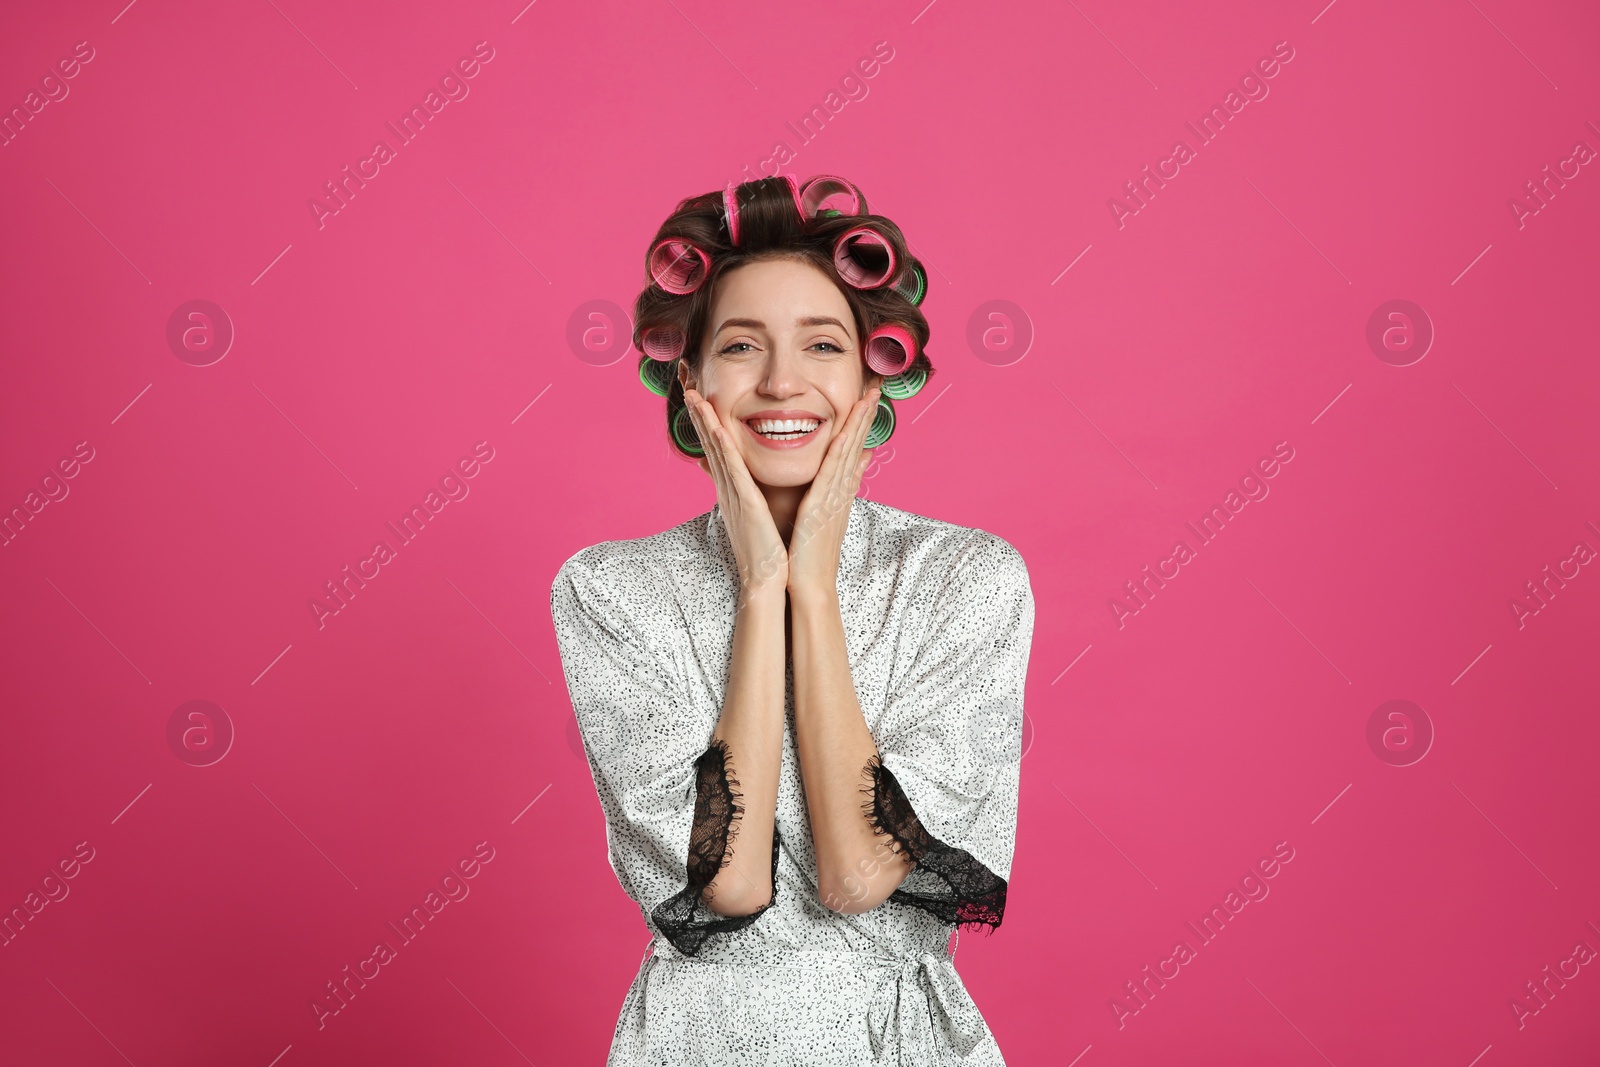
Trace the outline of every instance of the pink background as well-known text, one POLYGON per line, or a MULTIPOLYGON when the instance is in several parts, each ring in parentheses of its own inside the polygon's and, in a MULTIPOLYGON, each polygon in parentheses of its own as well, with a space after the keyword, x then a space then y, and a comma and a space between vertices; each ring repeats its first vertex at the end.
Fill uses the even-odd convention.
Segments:
POLYGON ((5 667, 0 909, 38 907, 0 949, 0 1061, 33 1064, 600 1063, 648 934, 606 862, 602 816, 574 732, 547 605, 553 571, 581 546, 663 530, 712 506, 710 480, 671 452, 619 321, 585 307, 632 304, 647 240, 678 199, 756 174, 784 141, 795 176, 841 173, 902 226, 929 267, 934 382, 909 403, 865 490, 874 500, 1003 535, 1028 560, 1037 601, 1016 864, 1003 928, 962 938, 956 963, 1011 1064, 1574 1064, 1600 1057, 1600 967, 1570 958, 1600 947, 1594 646, 1600 631, 1600 472, 1593 312, 1600 167, 1568 161, 1578 140, 1600 150, 1593 5, 1493 0, 1212 5, 824 3, 771 13, 731 2, 346 5, 111 1, 4 15, 0 102, 9 113, 83 40, 94 56, 0 147, 0 192, 7 205, 0 507, 24 509, 0 548, 5 667), (482 441, 491 455, 428 526, 321 626, 309 604, 482 441), (1368 318, 1396 298, 1417 304, 1436 336, 1420 361, 1368 345, 1368 318), (493 55, 409 145, 387 129, 481 40, 493 55), (1209 945, 1188 929, 1282 841, 1294 855, 1209 945), (1294 54, 1208 145, 1187 129, 1283 40, 1294 54), (223 358, 168 344, 168 321, 190 299, 216 304, 237 335, 223 358), (1281 441, 1292 456, 1210 544, 1188 530, 1281 441), (389 929, 481 843, 491 857, 413 944, 389 929), (382 137, 396 155, 321 225, 308 203, 382 137), (1195 156, 1120 225, 1107 203, 1182 138, 1195 156), (319 1028, 312 1001, 383 939, 397 955, 319 1028), (1110 604, 1182 538, 1196 555, 1121 626, 1110 604), (1368 720, 1388 700, 1412 701, 1434 738, 1421 761, 1403 731, 1369 745, 1368 720), (1141 1003, 1126 988, 1184 939, 1196 955, 1141 1003), (194 699, 222 709, 186 743, 168 741, 174 713, 194 699), (827 122, 805 142, 788 126, 842 85, 827 122), (1547 165, 1570 175, 1542 204, 1524 189, 1547 165), (81 841, 93 859, 48 882, 81 841), (846 78, 883 41, 873 77, 846 78))

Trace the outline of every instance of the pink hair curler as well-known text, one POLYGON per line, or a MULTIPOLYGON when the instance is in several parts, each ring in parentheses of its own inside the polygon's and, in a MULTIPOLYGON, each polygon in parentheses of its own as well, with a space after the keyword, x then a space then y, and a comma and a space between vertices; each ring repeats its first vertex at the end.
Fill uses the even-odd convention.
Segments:
POLYGON ((799 204, 802 218, 811 218, 820 213, 832 198, 845 197, 848 209, 838 209, 847 215, 865 215, 867 211, 865 199, 857 188, 845 179, 826 175, 820 175, 809 178, 799 190, 799 204))
POLYGON ((839 237, 834 246, 834 264, 841 278, 853 287, 860 289, 878 288, 888 282, 896 270, 896 260, 893 248, 889 240, 875 229, 863 226, 847 231, 839 237))
POLYGON ((905 372, 917 356, 916 342, 912 335, 902 327, 894 325, 883 325, 870 334, 864 347, 864 359, 869 368, 883 376, 893 376, 905 372))
POLYGON ((788 183, 797 213, 802 223, 806 221, 807 217, 803 207, 798 180, 791 174, 784 173, 780 175, 788 183))
POLYGON ((723 198, 725 221, 729 234, 730 244, 737 248, 740 244, 739 217, 737 203, 736 183, 729 182, 723 192, 723 198))
MULTIPOLYGON (((731 244, 737 248, 740 244, 740 223, 737 191, 740 186, 730 182, 723 192, 724 213, 731 244)), ((784 173, 773 176, 783 178, 787 183, 796 208, 797 214, 802 222, 808 218, 803 208, 798 180, 791 174, 784 173)))
POLYGON ((694 292, 704 282, 710 271, 710 259, 704 251, 684 238, 669 237, 663 239, 652 248, 648 260, 650 272, 656 284, 669 293, 683 295, 694 292))
POLYGON ((681 328, 671 325, 646 328, 641 335, 640 348, 644 354, 657 361, 669 362, 682 356, 685 345, 685 337, 681 328))

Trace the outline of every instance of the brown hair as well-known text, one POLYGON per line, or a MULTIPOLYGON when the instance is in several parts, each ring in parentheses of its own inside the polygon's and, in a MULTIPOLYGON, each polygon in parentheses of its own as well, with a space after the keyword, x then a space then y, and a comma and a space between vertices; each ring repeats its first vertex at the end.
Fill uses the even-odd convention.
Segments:
MULTIPOLYGON (((645 286, 634 302, 634 348, 643 352, 642 338, 649 329, 677 330, 684 341, 682 355, 670 364, 671 378, 666 393, 665 425, 676 452, 687 455, 672 435, 672 426, 684 406, 683 388, 676 374, 680 360, 696 371, 702 358, 712 301, 718 279, 727 272, 750 262, 787 257, 812 265, 835 283, 852 309, 859 343, 884 324, 901 326, 915 339, 918 353, 903 377, 924 379, 934 371, 925 350, 931 330, 918 305, 927 279, 919 260, 912 256, 900 228, 885 216, 869 214, 864 197, 859 198, 857 215, 825 210, 802 220, 789 179, 783 176, 741 183, 736 188, 739 246, 733 245, 725 218, 724 195, 717 191, 683 199, 660 227, 649 249, 672 237, 700 248, 710 260, 710 269, 692 293, 674 294, 659 286, 650 274, 648 249, 645 262, 645 286), (842 279, 834 262, 834 245, 845 232, 862 227, 875 231, 892 249, 896 270, 890 282, 878 288, 860 289, 842 279)), ((647 368, 665 374, 668 368, 647 368)), ((893 406, 887 395, 880 403, 893 406)), ((875 373, 862 364, 865 375, 875 373)))

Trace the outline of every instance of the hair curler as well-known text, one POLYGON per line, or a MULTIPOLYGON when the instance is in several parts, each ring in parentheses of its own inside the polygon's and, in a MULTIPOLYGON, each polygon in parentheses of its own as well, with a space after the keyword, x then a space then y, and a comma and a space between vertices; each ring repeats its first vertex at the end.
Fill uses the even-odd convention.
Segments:
POLYGON ((652 247, 648 259, 650 273, 656 284, 669 293, 684 295, 694 292, 708 277, 711 265, 710 257, 695 244, 681 237, 666 237, 652 247))
POLYGON ((736 185, 730 181, 723 191, 724 219, 729 235, 730 244, 737 248, 740 243, 739 220, 736 185))
POLYGON ((902 374, 911 366, 917 356, 917 345, 912 335, 903 327, 891 324, 879 327, 869 335, 864 346, 863 355, 867 366, 876 372, 887 377, 902 374))
MULTIPOLYGON (((741 245, 741 230, 738 197, 738 189, 750 182, 737 184, 730 182, 723 191, 724 218, 728 230, 730 242, 735 248, 741 245)), ((787 184, 801 223, 806 222, 807 214, 803 208, 799 184, 796 178, 791 174, 783 173, 772 177, 781 177, 787 184)))
POLYGON ((799 218, 803 225, 807 220, 807 214, 804 209, 798 180, 791 174, 784 173, 780 175, 787 182, 799 218))
POLYGON ((685 344, 685 333, 675 325, 668 324, 646 328, 641 334, 640 349, 644 354, 657 361, 669 362, 683 355, 685 344))
POLYGON ((676 361, 667 362, 659 361, 647 355, 640 355, 637 371, 641 383, 655 395, 665 397, 669 395, 670 386, 677 377, 676 361))
POLYGON ((906 400, 914 396, 921 390, 928 380, 928 371, 923 367, 911 367, 900 373, 885 377, 880 392, 894 400, 906 400))
POLYGON ((919 266, 913 263, 893 284, 893 289, 914 306, 920 305, 925 295, 926 289, 926 278, 919 266))
POLYGON ((671 433, 674 445, 681 453, 697 458, 704 455, 704 448, 698 437, 692 418, 686 406, 678 406, 671 422, 671 433))
POLYGON ((867 215, 866 201, 856 186, 844 179, 827 175, 818 175, 809 179, 800 187, 797 195, 801 218, 806 219, 822 214, 823 206, 836 197, 842 197, 848 206, 848 210, 838 210, 836 214, 867 215))
POLYGON ((896 424, 896 417, 892 403, 887 397, 880 394, 871 426, 863 442, 863 448, 876 448, 887 442, 892 435, 896 424))
POLYGON ((863 226, 846 231, 835 241, 833 257, 835 267, 842 279, 856 289, 871 289, 881 287, 890 280, 896 269, 896 259, 892 245, 886 237, 874 228, 863 226))

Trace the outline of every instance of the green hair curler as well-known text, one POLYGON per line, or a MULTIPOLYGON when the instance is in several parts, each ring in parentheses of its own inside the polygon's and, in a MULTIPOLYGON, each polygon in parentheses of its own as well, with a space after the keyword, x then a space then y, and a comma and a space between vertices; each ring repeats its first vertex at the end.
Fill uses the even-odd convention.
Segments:
POLYGON ((884 378, 881 387, 882 394, 894 400, 906 400, 916 395, 924 386, 928 378, 928 371, 921 367, 914 366, 901 373, 884 378))
POLYGON ((920 305, 926 293, 926 278, 919 266, 913 264, 893 283, 892 288, 914 306, 920 305))
POLYGON ((686 406, 679 406, 671 420, 671 432, 674 444, 681 453, 697 458, 704 455, 704 448, 699 439, 690 414, 686 406))
POLYGON ((887 442, 894 432, 896 421, 893 405, 887 396, 880 394, 877 409, 870 428, 863 443, 863 448, 876 448, 887 442))
POLYGON ((663 397, 668 396, 670 386, 677 376, 677 361, 659 361, 647 355, 641 355, 638 367, 638 376, 643 385, 654 394, 663 397))

